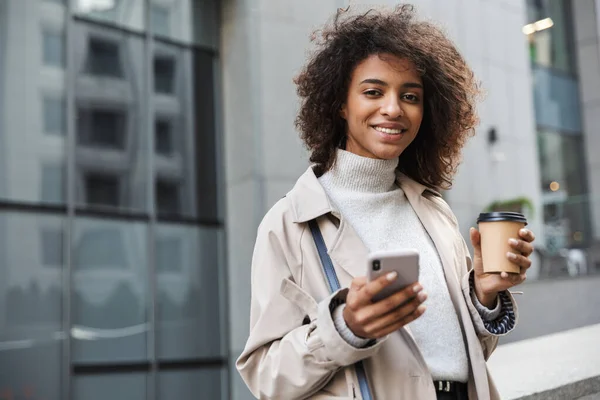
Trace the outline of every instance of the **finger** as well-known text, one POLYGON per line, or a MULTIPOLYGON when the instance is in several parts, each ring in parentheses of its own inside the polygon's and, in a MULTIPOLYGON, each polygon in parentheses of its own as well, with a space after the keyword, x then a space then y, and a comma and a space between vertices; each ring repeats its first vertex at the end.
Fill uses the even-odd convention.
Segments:
POLYGON ((375 333, 373 336, 376 340, 383 337, 402 328, 404 326, 415 320, 421 316, 426 310, 426 305, 420 305, 415 311, 401 320, 394 324, 390 325, 375 333))
MULTIPOLYGON (((375 318, 377 318, 386 314, 409 302, 419 294, 423 293, 422 286, 415 282, 400 291, 366 307, 365 311, 369 313, 375 318)), ((424 294, 425 298, 428 295, 424 294)))
POLYGON ((511 286, 521 283, 521 274, 503 272, 501 275, 502 280, 505 282, 506 287, 506 283, 510 283, 510 287, 511 286))
POLYGON ((386 314, 384 314, 373 320, 364 327, 364 331, 370 336, 377 332, 378 332, 389 326, 397 323, 413 313, 427 298, 427 294, 421 291, 418 295, 403 305, 392 310, 386 314))
POLYGON ((361 298, 361 302, 365 304, 370 303, 373 297, 386 287, 393 283, 397 278, 397 273, 394 271, 381 276, 374 280, 366 284, 361 288, 359 293, 361 298))
POLYGON ((367 278, 365 277, 357 277, 353 279, 350 286, 350 289, 357 290, 358 290, 364 286, 367 282, 367 278))
POLYGON ((519 231, 519 236, 524 240, 530 243, 534 241, 535 240, 535 236, 533 232, 529 230, 524 228, 519 231))
POLYGON ((481 236, 478 230, 472 227, 470 229, 470 238, 472 245, 474 249, 474 257, 481 257, 481 236))
POLYGON ((510 252, 507 252, 506 257, 513 263, 517 265, 523 269, 528 269, 531 265, 531 260, 527 257, 522 255, 518 255, 510 252))
POLYGON ((527 241, 514 239, 515 238, 511 238, 510 240, 509 238, 509 243, 510 247, 514 249, 518 252, 526 256, 528 256, 533 253, 534 249, 533 245, 527 241))

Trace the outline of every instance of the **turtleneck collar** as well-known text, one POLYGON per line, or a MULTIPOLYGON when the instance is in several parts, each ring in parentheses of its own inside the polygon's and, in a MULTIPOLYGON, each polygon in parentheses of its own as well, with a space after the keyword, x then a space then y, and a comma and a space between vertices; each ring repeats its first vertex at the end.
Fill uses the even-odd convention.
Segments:
POLYGON ((395 189, 396 174, 396 170, 399 160, 398 158, 387 160, 374 159, 360 156, 338 148, 336 156, 336 160, 332 168, 323 175, 320 179, 326 180, 330 184, 339 188, 351 191, 369 193, 383 193, 395 189))

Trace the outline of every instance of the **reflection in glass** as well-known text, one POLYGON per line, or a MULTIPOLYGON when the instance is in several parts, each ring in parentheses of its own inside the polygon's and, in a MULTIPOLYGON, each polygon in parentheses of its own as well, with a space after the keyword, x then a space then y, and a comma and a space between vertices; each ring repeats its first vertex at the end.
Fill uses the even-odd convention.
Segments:
POLYGON ((77 400, 146 400, 146 395, 147 375, 140 373, 129 373, 125 374, 111 374, 101 375, 79 376, 74 376, 73 394, 73 398, 77 400))
POLYGON ((198 357, 222 357, 220 334, 220 304, 218 256, 218 229, 200 228, 170 224, 158 224, 155 242, 158 297, 158 356, 160 360, 186 359, 198 357))
POLYGON ((75 223, 73 246, 74 279, 73 308, 73 349, 75 362, 83 363, 146 360, 146 333, 149 328, 146 309, 147 289, 147 232, 145 223, 121 222, 87 218, 78 218, 75 223))
POLYGON ((43 101, 43 119, 44 133, 48 134, 61 135, 61 136, 66 134, 66 104, 64 99, 51 96, 44 96, 43 101))
MULTIPOLYGON (((47 184, 49 176, 44 173, 46 165, 62 166, 53 171, 52 180, 56 183, 63 182, 66 175, 65 168, 66 134, 65 74, 65 42, 64 27, 60 25, 61 7, 56 7, 53 14, 29 12, 32 6, 30 1, 4 1, 0 2, 0 200, 31 203, 63 202, 66 197, 64 192, 46 197, 47 191, 42 188, 47 184), (24 14, 36 19, 34 24, 22 22, 24 14)), ((56 190, 63 190, 63 186, 59 185, 56 190)))
POLYGON ((37 214, 11 213, 0 213, 0 306, 0 389, 18 399, 33 398, 60 399, 61 361, 62 340, 66 337, 61 330, 62 310, 62 242, 59 238, 63 235, 65 227, 64 218, 37 214))
POLYGON ((162 371, 158 373, 159 387, 159 400, 169 400, 174 399, 181 400, 212 399, 221 399, 221 390, 224 371, 220 369, 212 368, 207 368, 202 370, 182 371, 162 371))
POLYGON ((170 39, 188 44, 194 44, 215 49, 218 47, 218 2, 215 0, 183 0, 167 2, 162 0, 151 0, 150 12, 151 24, 151 29, 154 34, 170 39))
POLYGON ((574 44, 572 18, 571 9, 568 1, 562 0, 527 0, 527 13, 528 23, 532 23, 547 18, 551 18, 554 25, 550 28, 528 35, 531 61, 535 64, 556 69, 565 72, 574 73, 575 69, 575 58, 571 49, 575 48, 574 44))
POLYGON ((63 68, 65 65, 65 37, 63 33, 50 30, 42 30, 43 50, 43 61, 45 65, 59 68, 63 68))
POLYGON ((109 207, 121 211, 146 211, 148 203, 147 188, 147 145, 148 135, 143 123, 143 110, 144 44, 142 38, 128 33, 108 30, 83 23, 77 23, 75 36, 77 40, 75 64, 79 72, 76 81, 76 133, 77 137, 76 162, 76 198, 79 206, 96 207, 109 207))
POLYGON ((542 189, 544 204, 544 218, 547 246, 551 251, 566 247, 574 246, 579 247, 588 244, 591 239, 590 212, 587 191, 585 162, 581 156, 583 152, 583 139, 581 135, 569 135, 547 130, 538 132, 538 143, 540 158, 540 169, 542 176, 542 189), (579 232, 578 236, 573 234, 579 232))
POLYGON ((217 220, 216 173, 216 148, 214 126, 213 60, 211 54, 182 48, 158 41, 155 46, 154 67, 154 78, 155 169, 156 173, 155 190, 157 209, 160 216, 172 215, 213 220, 217 220))
POLYGON ((138 31, 142 31, 144 28, 145 0, 74 0, 74 12, 80 16, 113 24, 138 31))

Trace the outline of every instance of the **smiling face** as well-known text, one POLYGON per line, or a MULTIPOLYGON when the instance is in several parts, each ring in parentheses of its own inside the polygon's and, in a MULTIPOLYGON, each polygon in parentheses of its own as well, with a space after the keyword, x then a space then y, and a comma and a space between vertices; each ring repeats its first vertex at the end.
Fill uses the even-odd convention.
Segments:
POLYGON ((341 110, 341 115, 347 122, 347 137, 346 150, 361 156, 379 159, 391 159, 399 157, 415 138, 419 130, 423 116, 423 99, 424 95, 422 79, 411 61, 387 54, 370 56, 357 65, 352 74, 346 101, 341 110))

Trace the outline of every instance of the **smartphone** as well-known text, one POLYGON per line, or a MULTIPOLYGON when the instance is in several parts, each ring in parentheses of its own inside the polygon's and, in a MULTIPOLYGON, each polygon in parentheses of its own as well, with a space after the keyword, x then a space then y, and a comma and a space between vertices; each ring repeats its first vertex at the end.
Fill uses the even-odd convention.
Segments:
POLYGON ((393 271, 397 272, 398 275, 395 281, 372 298, 374 302, 378 301, 387 297, 418 281, 419 275, 419 252, 415 249, 399 249, 395 250, 378 251, 370 253, 368 257, 367 272, 366 276, 369 282, 376 279, 381 276, 393 271))

